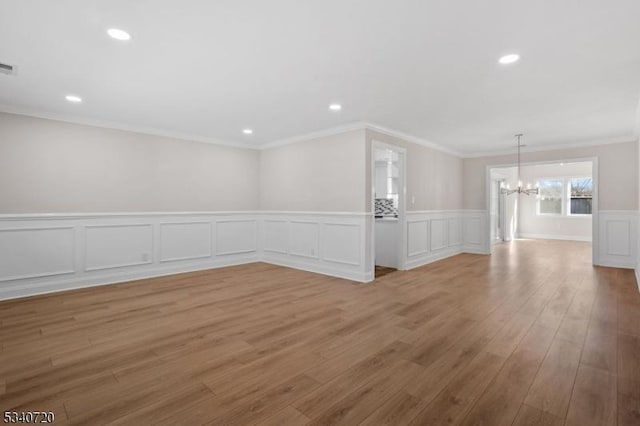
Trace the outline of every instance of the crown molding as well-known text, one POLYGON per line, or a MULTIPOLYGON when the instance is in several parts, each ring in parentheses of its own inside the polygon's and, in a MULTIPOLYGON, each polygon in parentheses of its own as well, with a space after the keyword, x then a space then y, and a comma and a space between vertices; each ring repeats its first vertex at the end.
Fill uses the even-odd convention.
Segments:
POLYGON ((200 136, 186 133, 170 131, 151 127, 138 126, 96 119, 80 117, 68 114, 63 114, 47 112, 28 108, 0 104, 0 112, 12 114, 45 119, 95 127, 109 129, 117 130, 176 139, 185 141, 205 143, 229 147, 251 149, 255 150, 260 148, 257 146, 239 142, 235 142, 200 136))
POLYGON ((274 141, 260 145, 258 149, 268 149, 277 147, 311 140, 326 137, 332 136, 351 131, 362 130, 369 130, 378 132, 383 134, 401 139, 407 142, 416 144, 440 151, 458 157, 464 157, 460 152, 446 148, 442 146, 427 140, 399 131, 370 122, 353 122, 348 124, 334 127, 314 132, 298 135, 291 137, 274 141))
MULTIPOLYGON (((624 137, 619 137, 603 139, 597 139, 579 142, 533 146, 528 146, 521 148, 521 152, 525 153, 530 152, 538 152, 559 150, 586 147, 591 146, 608 145, 613 144, 634 142, 638 141, 638 136, 626 136, 624 137)), ((512 149, 495 150, 491 151, 483 151, 463 154, 463 158, 476 158, 497 156, 514 154, 516 150, 512 149)))
POLYGON ((449 154, 458 157, 464 157, 464 154, 458 151, 444 147, 438 144, 419 137, 373 123, 365 122, 364 125, 366 129, 385 134, 389 136, 396 137, 405 141, 423 146, 449 154))
MULTIPOLYGON (((375 123, 363 121, 352 122, 347 124, 255 145, 234 141, 230 141, 150 127, 138 126, 96 119, 80 117, 75 115, 54 113, 28 108, 0 104, 0 112, 89 126, 130 132, 176 139, 184 141, 205 143, 228 147, 258 150, 268 149, 358 130, 370 130, 401 139, 407 142, 423 146, 461 158, 474 158, 507 155, 513 154, 513 149, 509 149, 469 152, 450 149, 431 141, 375 123)), ((639 141, 640 137, 640 103, 638 104, 637 115, 633 136, 620 137, 579 142, 523 147, 522 152, 534 152, 558 150, 639 141)))
POLYGON ((269 142, 259 145, 257 149, 268 149, 315 139, 332 136, 352 131, 363 130, 366 128, 366 123, 362 122, 354 122, 313 132, 298 135, 269 142))

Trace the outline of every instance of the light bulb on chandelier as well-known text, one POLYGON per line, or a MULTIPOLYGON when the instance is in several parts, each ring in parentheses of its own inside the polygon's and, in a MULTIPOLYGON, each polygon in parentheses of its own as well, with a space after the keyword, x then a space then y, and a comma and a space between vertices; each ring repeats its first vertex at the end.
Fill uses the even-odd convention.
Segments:
POLYGON ((522 183, 520 169, 520 151, 522 146, 521 140, 524 134, 516 134, 515 136, 517 140, 517 166, 518 184, 517 188, 511 190, 508 184, 506 185, 506 189, 503 185, 500 193, 504 194, 509 195, 517 193, 526 195, 539 194, 539 187, 532 187, 530 183, 527 183, 527 187, 525 189, 522 183))

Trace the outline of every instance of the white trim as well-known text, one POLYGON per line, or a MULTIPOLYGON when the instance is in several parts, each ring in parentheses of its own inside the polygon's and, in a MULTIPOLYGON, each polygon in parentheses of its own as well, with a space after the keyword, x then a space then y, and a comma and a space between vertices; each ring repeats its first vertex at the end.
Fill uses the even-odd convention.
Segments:
POLYGON ((353 122, 347 124, 311 132, 280 139, 258 145, 258 149, 263 150, 312 140, 341 134, 366 129, 366 123, 360 122, 353 122))
MULTIPOLYGON (((334 135, 356 130, 371 130, 402 139, 409 142, 424 146, 461 158, 474 158, 513 154, 512 150, 500 150, 467 152, 445 147, 439 144, 417 136, 374 123, 358 121, 330 128, 292 136, 260 144, 250 144, 245 142, 225 140, 182 132, 152 127, 140 126, 67 114, 55 113, 4 104, 0 104, 0 112, 94 127, 124 131, 175 139, 187 142, 197 142, 229 147, 257 150, 262 150, 334 135)), ((638 117, 633 136, 614 137, 605 139, 596 139, 579 142, 574 142, 524 147, 523 152, 549 151, 638 141, 640 134, 640 105, 638 111, 638 117)))
MULTIPOLYGON (((406 270, 410 270, 441 260, 460 254, 469 252, 463 251, 457 248, 444 248, 436 251, 431 251, 429 255, 416 258, 408 259, 406 263, 406 270)), ((480 254, 485 254, 483 253, 477 253, 480 254)))
MULTIPOLYGON (((625 136, 623 137, 615 137, 604 139, 596 139, 579 142, 572 142, 556 144, 527 146, 521 149, 522 153, 560 150, 578 148, 590 146, 597 146, 633 142, 637 140, 637 136, 625 136)), ((462 154, 462 158, 475 158, 499 156, 509 155, 513 155, 514 153, 513 149, 500 149, 502 150, 481 151, 468 153, 466 152, 462 154)))
POLYGON ((39 111, 27 108, 0 104, 0 112, 5 113, 63 122, 79 125, 89 126, 99 128, 131 132, 141 134, 176 139, 187 142, 194 142, 205 143, 228 147, 249 149, 256 150, 260 148, 256 145, 253 145, 241 142, 224 140, 176 131, 151 127, 140 126, 72 115, 39 111))
MULTIPOLYGON (((212 212, 126 213, 86 214, 3 215, 0 219, 0 228, 8 231, 61 229, 73 233, 72 244, 65 249, 75 266, 64 270, 56 265, 51 271, 40 274, 32 265, 38 264, 40 254, 37 246, 30 249, 28 258, 22 260, 24 268, 18 276, 9 276, 9 270, 0 275, 0 299, 13 298, 96 285, 107 284, 174 273, 208 269, 234 264, 264 261, 358 281, 372 281, 373 267, 366 262, 368 225, 374 214, 366 212, 269 212, 212 212), (134 248, 133 262, 112 261, 106 257, 95 260, 101 265, 86 265, 87 229, 119 228, 133 226, 151 230, 150 247, 134 248), (196 224, 208 225, 206 232, 211 234, 208 255, 204 249, 195 255, 180 257, 163 258, 162 235, 162 226, 196 224), (285 223, 312 223, 317 231, 317 238, 304 238, 300 240, 302 253, 293 253, 289 242, 277 246, 283 253, 270 252, 264 249, 271 244, 265 232, 265 224, 274 221, 285 223), (223 236, 219 234, 219 227, 228 224, 245 224, 239 231, 245 243, 238 245, 235 231, 226 232, 223 236), (311 253, 304 251, 309 244, 314 248, 314 254, 303 259, 295 255, 311 253), (341 227, 337 232, 335 226, 348 226, 350 232, 341 232, 341 227), (149 260, 143 257, 149 252, 149 260), (140 263, 138 255, 145 259, 140 263)), ((197 240, 176 239, 167 249, 180 254, 180 248, 193 242, 200 242, 203 235, 193 235, 197 240)), ((127 242, 112 243, 98 239, 94 243, 100 248, 104 242, 106 253, 117 253, 127 242)), ((3 250, 12 250, 5 245, 3 250)))
POLYGON ((635 276, 638 289, 640 292, 640 264, 639 262, 635 269, 635 276))
POLYGON ((486 210, 478 209, 453 209, 449 210, 424 210, 416 211, 418 210, 410 211, 406 211, 407 215, 422 215, 427 214, 432 215, 443 214, 451 214, 470 213, 484 213, 486 210))
POLYGON ((58 220, 88 219, 101 218, 121 218, 134 217, 157 216, 219 216, 258 215, 297 215, 320 216, 349 216, 356 217, 373 216, 373 212, 344 212, 322 211, 268 211, 255 210, 251 211, 196 211, 166 212, 111 212, 89 213, 66 213, 10 214, 0 214, 0 221, 9 221, 14 220, 18 221, 29 220, 45 220, 49 219, 58 220))
POLYGON ((374 123, 368 122, 353 122, 343 125, 334 127, 281 139, 259 145, 259 149, 263 150, 316 139, 359 130, 369 130, 373 131, 401 139, 405 141, 423 146, 449 154, 457 157, 464 158, 463 154, 458 151, 448 148, 416 136, 412 135, 374 123))
POLYGON ((261 260, 255 252, 245 257, 239 256, 228 260, 223 258, 198 262, 187 265, 165 264, 152 270, 144 265, 138 271, 116 271, 107 275, 74 277, 70 279, 50 280, 35 283, 14 285, 0 288, 0 300, 14 299, 77 289, 122 283, 132 281, 183 273, 207 270, 221 267, 260 262, 261 260))
POLYGON ((600 231, 600 246, 598 247, 599 259, 599 265, 632 269, 636 269, 638 262, 638 211, 634 210, 628 210, 624 211, 602 211, 598 222, 601 222, 600 231))
MULTIPOLYGON (((398 270, 405 270, 408 254, 407 239, 407 231, 408 227, 406 202, 407 194, 407 149, 395 145, 386 143, 373 139, 371 142, 370 157, 370 171, 371 187, 369 188, 371 196, 371 202, 369 207, 375 216, 375 204, 376 178, 375 155, 376 148, 381 149, 387 149, 398 153, 399 172, 398 193, 399 197, 398 202, 398 221, 399 223, 396 244, 396 256, 397 254, 396 266, 398 270)), ((375 276, 375 258, 376 254, 375 243, 375 231, 376 227, 374 218, 372 229, 370 251, 369 255, 372 262, 374 274, 375 276)))
POLYGON ((541 239, 558 240, 577 241, 590 242, 592 241, 592 237, 575 236, 569 235, 545 234, 523 233, 518 235, 517 239, 541 239))
POLYGON ((445 147, 441 145, 416 136, 411 135, 400 131, 369 122, 365 122, 363 127, 367 130, 371 130, 401 139, 408 142, 420 145, 446 153, 458 157, 464 158, 464 155, 459 151, 445 147))
MULTIPOLYGON (((552 164, 580 162, 592 162, 592 168, 593 190, 592 205, 592 213, 591 217, 592 223, 592 265, 601 265, 599 251, 599 219, 600 215, 599 206, 599 174, 598 157, 582 157, 580 158, 569 158, 554 160, 532 161, 521 163, 521 165, 529 165, 552 164)), ((489 188, 491 183, 491 170, 510 167, 517 166, 517 163, 506 163, 504 164, 494 164, 486 165, 485 170, 485 205, 488 211, 490 211, 490 205, 491 201, 489 188)), ((487 215, 485 228, 488 232, 486 238, 490 240, 490 222, 489 215, 487 215)), ((489 243, 489 250, 491 253, 492 247, 491 240, 489 243)), ((554 215, 554 217, 562 217, 559 215, 554 215)))
POLYGON ((361 283, 366 283, 372 281, 374 278, 374 272, 372 271, 367 272, 355 271, 345 271, 341 269, 333 268, 324 265, 320 265, 304 261, 304 257, 283 259, 275 255, 265 255, 261 261, 267 263, 280 266, 321 274, 358 282, 361 283))
MULTIPOLYGON (((402 139, 408 142, 424 146, 461 158, 475 158, 513 154, 512 149, 468 152, 446 147, 442 145, 408 133, 374 123, 363 121, 359 121, 316 131, 297 135, 259 144, 251 144, 239 141, 224 140, 216 138, 165 129, 135 125, 67 114, 35 110, 35 109, 4 104, 0 104, 0 112, 88 126, 170 138, 188 142, 196 142, 243 149, 262 150, 358 130, 371 130, 402 139)), ((640 134, 640 108, 639 106, 637 122, 632 136, 613 137, 605 139, 595 139, 579 142, 572 142, 525 147, 522 152, 532 152, 557 150, 631 142, 637 141, 640 134)))

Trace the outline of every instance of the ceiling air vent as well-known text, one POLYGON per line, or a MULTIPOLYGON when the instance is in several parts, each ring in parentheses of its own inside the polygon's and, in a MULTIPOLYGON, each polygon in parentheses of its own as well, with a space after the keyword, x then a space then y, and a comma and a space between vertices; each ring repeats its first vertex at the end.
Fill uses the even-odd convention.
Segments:
POLYGON ((11 75, 16 73, 16 68, 15 66, 4 63, 0 63, 0 73, 11 75))

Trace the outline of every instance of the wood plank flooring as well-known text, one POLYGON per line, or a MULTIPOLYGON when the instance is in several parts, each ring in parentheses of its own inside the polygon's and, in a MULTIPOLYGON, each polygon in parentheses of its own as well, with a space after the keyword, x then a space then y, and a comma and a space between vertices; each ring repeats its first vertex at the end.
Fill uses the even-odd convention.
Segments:
POLYGON ((493 256, 460 255, 410 271, 390 271, 368 285, 260 263, 0 302, 0 411, 54 410, 57 424, 366 425, 640 425, 640 296, 632 270, 591 267, 589 243, 522 240, 497 246, 493 256))

